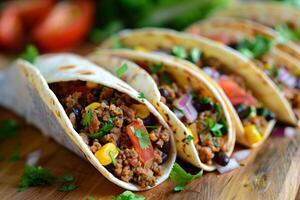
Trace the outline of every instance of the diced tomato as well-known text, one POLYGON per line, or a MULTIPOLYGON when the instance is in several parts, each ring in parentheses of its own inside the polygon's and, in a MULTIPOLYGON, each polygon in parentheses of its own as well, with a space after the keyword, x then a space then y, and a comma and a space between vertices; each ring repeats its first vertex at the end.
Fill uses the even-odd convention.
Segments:
POLYGON ((40 20, 46 15, 47 15, 53 6, 55 2, 55 0, 16 0, 14 1, 9 1, 7 5, 7 9, 13 8, 16 9, 23 22, 26 27, 31 27, 40 20))
POLYGON ((88 32, 92 24, 95 6, 93 0, 85 0, 83 1, 76 0, 72 1, 62 1, 56 4, 53 9, 49 14, 44 21, 39 24, 33 31, 33 38, 39 47, 44 51, 60 51, 69 49, 73 47, 79 43, 85 36, 88 32))
POLYGON ((23 43, 23 29, 21 20, 16 9, 12 8, 8 9, 4 9, 0 17, 0 49, 8 50, 11 51, 20 50, 21 47, 22 49, 23 43))
POLYGON ((214 40, 215 41, 219 42, 226 45, 230 44, 231 41, 229 36, 227 34, 223 33, 219 34, 217 34, 210 37, 210 39, 214 40))
POLYGON ((224 91, 227 96, 233 105, 237 105, 243 103, 249 105, 256 105, 257 101, 256 100, 252 95, 248 93, 234 81, 230 79, 225 77, 221 77, 220 81, 219 79, 219 84, 224 91))
POLYGON ((135 134, 132 129, 134 129, 134 131, 137 131, 138 129, 142 129, 142 131, 148 134, 148 133, 142 121, 134 121, 126 127, 126 131, 129 137, 134 148, 137 152, 140 158, 143 163, 146 163, 150 161, 154 158, 154 154, 153 147, 151 143, 149 144, 148 148, 144 149, 143 150, 139 143, 139 139, 135 136, 135 134))

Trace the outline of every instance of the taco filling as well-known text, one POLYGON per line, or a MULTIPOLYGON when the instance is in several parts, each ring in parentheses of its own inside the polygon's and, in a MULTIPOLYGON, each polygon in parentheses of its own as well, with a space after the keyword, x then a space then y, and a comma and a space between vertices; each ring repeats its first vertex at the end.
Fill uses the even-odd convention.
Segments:
POLYGON ((281 90, 286 98, 290 103, 298 119, 300 119, 300 80, 299 76, 294 75, 287 66, 283 63, 279 63, 275 61, 273 57, 268 54, 269 51, 272 47, 271 41, 266 38, 262 36, 258 36, 253 40, 244 40, 238 43, 233 42, 229 43, 229 46, 233 47, 238 50, 245 55, 253 59, 257 66, 261 68, 273 81, 281 90))
POLYGON ((224 91, 235 108, 240 118, 245 129, 245 135, 246 139, 250 144, 254 144, 262 140, 264 131, 267 126, 269 121, 274 119, 275 115, 262 105, 251 93, 247 88, 245 82, 242 77, 224 70, 225 68, 219 60, 213 57, 208 57, 202 53, 199 49, 195 48, 187 50, 179 46, 177 46, 172 49, 160 49, 156 51, 163 52, 192 62, 202 69, 206 73, 218 83, 224 91))
POLYGON ((162 166, 168 158, 168 153, 170 145, 170 131, 161 125, 157 119, 148 109, 143 103, 133 99, 128 95, 107 87, 89 82, 79 81, 53 83, 49 86, 56 95, 63 106, 74 128, 81 137, 84 142, 99 161, 106 168, 117 177, 126 182, 130 182, 138 185, 142 187, 154 186, 157 178, 163 174, 162 166))
POLYGON ((167 72, 162 64, 158 64, 138 62, 136 63, 146 70, 152 77, 155 81, 159 89, 161 96, 161 100, 181 121, 187 128, 189 134, 185 139, 185 143, 193 142, 195 145, 199 155, 200 159, 203 163, 211 165, 214 162, 224 166, 228 164, 229 158, 225 153, 228 149, 227 144, 227 124, 221 106, 211 98, 200 94, 202 93, 190 85, 186 84, 183 86, 176 81, 172 74, 167 72))

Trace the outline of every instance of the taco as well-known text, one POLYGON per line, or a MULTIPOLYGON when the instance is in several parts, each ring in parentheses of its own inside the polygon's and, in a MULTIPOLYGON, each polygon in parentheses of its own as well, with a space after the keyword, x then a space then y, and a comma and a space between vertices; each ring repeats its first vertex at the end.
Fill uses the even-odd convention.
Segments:
POLYGON ((1 80, 0 93, 9 98, 1 98, 0 105, 13 109, 23 116, 30 122, 38 127, 43 133, 52 137, 59 143, 85 158, 103 175, 112 182, 123 188, 135 191, 148 189, 158 185, 168 178, 176 157, 176 149, 171 130, 162 117, 147 100, 139 98, 139 94, 127 84, 101 68, 82 58, 71 54, 43 55, 33 65, 23 60, 19 60, 14 66, 0 74, 6 77, 1 80), (21 78, 16 81, 15 76, 21 78))
MULTIPOLYGON (((281 98, 280 93, 272 81, 264 74, 260 70, 256 68, 250 60, 242 57, 234 51, 210 40, 200 37, 195 36, 166 29, 143 29, 135 31, 125 31, 120 33, 117 38, 120 45, 127 48, 133 48, 142 50, 160 52, 161 54, 169 54, 181 58, 175 61, 184 65, 188 68, 193 69, 193 74, 201 74, 206 73, 219 83, 235 108, 230 110, 231 116, 235 118, 234 121, 237 132, 237 142, 250 147, 254 147, 263 143, 271 132, 275 122, 273 112, 286 121, 293 122, 293 120, 286 112, 285 108, 290 109, 281 98)), ((116 38, 111 38, 103 43, 102 48, 106 48, 111 47, 116 42, 116 38)))
MULTIPOLYGON (((199 34, 213 39, 219 37, 228 38, 227 41, 223 41, 222 43, 239 51, 245 56, 251 58, 260 69, 270 78, 271 78, 281 92, 284 99, 289 105, 291 107, 289 115, 299 123, 300 113, 300 65, 299 61, 295 61, 283 54, 277 44, 276 38, 267 36, 266 34, 260 34, 264 32, 260 27, 251 22, 243 20, 221 19, 214 19, 206 22, 195 24, 189 30, 195 34, 199 34)), ((281 46, 290 46, 287 44, 281 44, 281 46)))
POLYGON ((235 134, 229 113, 223 100, 219 94, 206 78, 200 74, 195 74, 192 69, 185 66, 177 62, 178 59, 167 56, 129 50, 103 50, 89 56, 91 60, 115 74, 119 76, 140 92, 159 110, 173 131, 179 157, 184 160, 198 167, 208 171, 212 171, 216 168, 217 164, 223 166, 227 165, 229 161, 229 157, 234 149, 235 139, 235 134), (123 74, 118 73, 126 65, 126 72, 123 74))

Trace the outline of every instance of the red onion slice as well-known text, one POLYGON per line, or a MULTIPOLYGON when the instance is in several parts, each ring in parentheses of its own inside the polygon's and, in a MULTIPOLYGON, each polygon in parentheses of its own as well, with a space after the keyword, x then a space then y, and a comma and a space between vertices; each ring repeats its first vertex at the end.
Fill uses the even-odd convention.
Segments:
POLYGON ((174 102, 176 107, 182 111, 184 115, 187 119, 189 123, 191 123, 195 121, 198 115, 198 113, 192 104, 192 97, 190 95, 186 94, 174 102))
POLYGON ((224 166, 217 165, 217 170, 222 174, 226 173, 233 170, 237 168, 239 168, 240 165, 239 164, 236 159, 232 158, 231 158, 229 162, 226 166, 222 167, 224 166))
POLYGON ((234 158, 239 162, 246 159, 250 154, 252 152, 249 150, 239 150, 241 151, 236 151, 233 155, 232 157, 234 158))
POLYGON ((27 155, 26 164, 28 165, 32 165, 32 166, 36 165, 41 156, 41 150, 38 150, 34 151, 27 155))
POLYGON ((284 130, 284 136, 287 137, 294 137, 296 133, 296 129, 292 127, 286 127, 284 130))

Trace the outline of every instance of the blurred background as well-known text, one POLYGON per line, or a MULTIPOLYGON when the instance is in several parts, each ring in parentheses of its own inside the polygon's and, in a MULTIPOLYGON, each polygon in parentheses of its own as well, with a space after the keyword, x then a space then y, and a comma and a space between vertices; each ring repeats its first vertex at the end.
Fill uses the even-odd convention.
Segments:
MULTIPOLYGON (((69 51, 78 48, 83 44, 96 44, 122 29, 129 28, 135 28, 152 26, 172 28, 178 30, 182 30, 187 26, 194 22, 204 18, 214 11, 225 7, 236 2, 237 0, 154 0, 101 0, 97 1, 91 0, 11 0, 9 1, 0 1, 0 53, 5 54, 16 55, 23 51, 28 44, 32 44, 36 46, 40 52, 50 52, 69 51)), ((300 0, 276 0, 299 7, 300 7, 300 0)))

